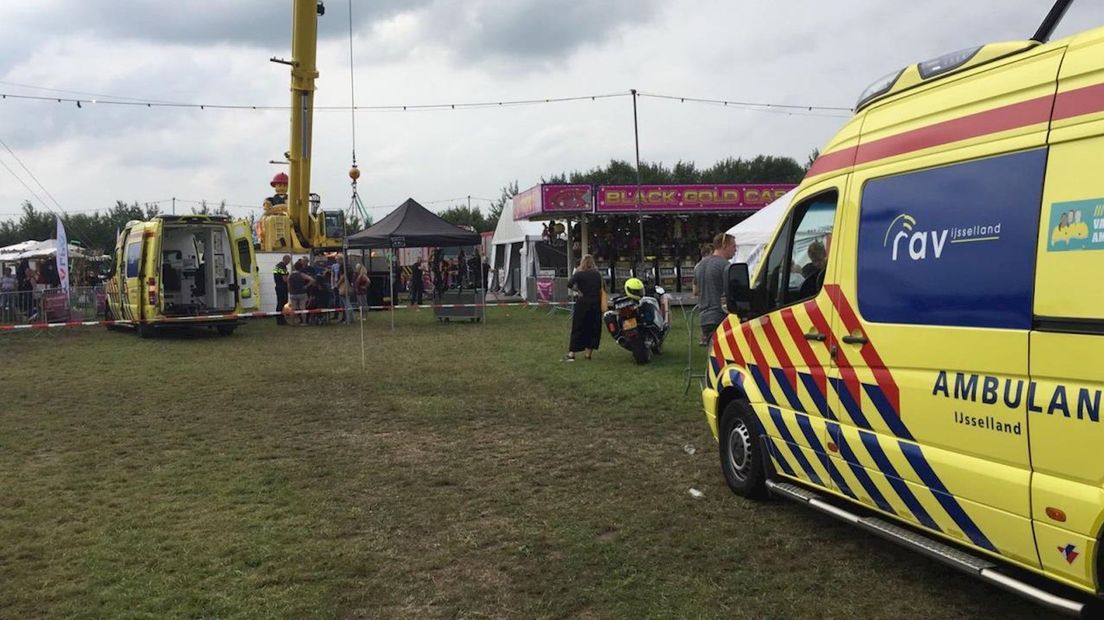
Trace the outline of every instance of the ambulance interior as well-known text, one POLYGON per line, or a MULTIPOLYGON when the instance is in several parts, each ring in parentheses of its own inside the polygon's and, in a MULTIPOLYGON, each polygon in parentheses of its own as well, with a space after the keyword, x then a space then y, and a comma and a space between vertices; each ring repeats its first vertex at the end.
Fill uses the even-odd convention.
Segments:
POLYGON ((199 315, 214 311, 232 311, 236 305, 234 264, 228 231, 224 225, 170 225, 166 224, 162 234, 160 271, 163 295, 163 312, 166 316, 199 315))

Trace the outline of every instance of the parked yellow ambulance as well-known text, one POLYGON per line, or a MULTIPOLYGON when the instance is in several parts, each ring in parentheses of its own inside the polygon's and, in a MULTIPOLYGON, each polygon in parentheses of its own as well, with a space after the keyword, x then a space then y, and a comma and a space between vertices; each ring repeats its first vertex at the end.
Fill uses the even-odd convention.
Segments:
POLYGON ((1032 41, 992 44, 912 65, 881 79, 862 95, 855 114, 813 164, 752 275, 745 264, 730 266, 726 296, 729 315, 713 336, 703 400, 706 419, 718 441, 724 479, 735 492, 748 497, 781 496, 807 504, 1061 611, 1081 614, 1104 590, 1104 423, 1101 419, 1104 372, 1104 27, 1050 43, 1032 41), (1054 580, 1041 582, 1020 577, 1029 571, 1054 580))
POLYGON ((250 225, 244 221, 233 221, 226 215, 162 215, 146 221, 132 221, 120 232, 114 254, 112 275, 107 285, 107 319, 133 324, 142 337, 151 336, 156 328, 171 324, 215 327, 221 335, 230 335, 239 323, 238 314, 257 311, 260 297, 256 263, 250 225))

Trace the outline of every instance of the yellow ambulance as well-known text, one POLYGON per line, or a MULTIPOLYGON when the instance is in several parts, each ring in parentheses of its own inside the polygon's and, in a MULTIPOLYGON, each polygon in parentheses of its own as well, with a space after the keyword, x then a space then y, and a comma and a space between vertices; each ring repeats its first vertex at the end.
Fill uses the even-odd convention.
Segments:
POLYGON ((133 325, 141 337, 150 337, 156 328, 172 325, 187 325, 213 327, 222 335, 230 335, 239 323, 238 314, 257 311, 260 297, 250 223, 221 215, 162 215, 146 221, 130 221, 119 234, 113 257, 112 275, 107 285, 106 319, 133 325))
POLYGON ((754 271, 741 264, 730 266, 726 292, 728 315, 712 337, 703 401, 705 417, 718 442, 723 475, 734 492, 747 497, 780 496, 804 503, 1061 611, 1081 614, 1104 590, 1104 422, 1101 418, 1104 386, 1104 49, 1104 27, 1048 43, 1037 40, 987 45, 908 66, 879 80, 861 96, 854 115, 813 164, 754 271))

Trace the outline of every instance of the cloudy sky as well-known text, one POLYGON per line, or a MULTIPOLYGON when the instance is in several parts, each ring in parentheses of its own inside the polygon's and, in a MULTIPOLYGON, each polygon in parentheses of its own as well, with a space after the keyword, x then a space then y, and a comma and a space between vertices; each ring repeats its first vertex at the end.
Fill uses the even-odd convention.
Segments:
MULTIPOLYGON (((357 105, 405 105, 566 97, 639 91, 680 96, 785 104, 850 107, 869 81, 904 65, 974 44, 1030 37, 1050 5, 1049 0, 927 0, 923 2, 875 0, 754 2, 742 0, 352 0, 357 105)), ((0 3, 0 93, 44 96, 118 98, 211 104, 288 105, 288 68, 268 61, 271 56, 290 57, 290 0, 177 0, 38 0, 0 3)), ((281 167, 267 163, 288 149, 287 111, 192 110, 29 101, 0 99, 0 137, 66 210, 77 212, 110 206, 114 201, 225 200, 234 205, 259 205, 270 192, 268 181, 281 167)), ((504 184, 517 179, 523 189, 551 174, 633 157, 632 100, 623 97, 516 107, 447 111, 362 111, 357 114, 357 156, 362 170, 361 195, 377 219, 408 196, 442 209, 455 197, 495 198, 504 184)), ((641 158, 670 164, 685 159, 705 166, 727 156, 786 155, 802 161, 844 122, 838 117, 771 113, 648 98, 639 100, 641 158)), ((313 187, 329 209, 348 207, 352 141, 348 111, 316 112, 313 187)), ((349 104, 349 0, 329 0, 320 28, 317 106, 349 104)), ((1104 24, 1104 2, 1078 0, 1056 37, 1104 24)), ((0 218, 13 216, 23 200, 38 200, 0 165, 0 218)), ((1 161, 43 198, 49 200, 8 151, 0 149, 1 161)))

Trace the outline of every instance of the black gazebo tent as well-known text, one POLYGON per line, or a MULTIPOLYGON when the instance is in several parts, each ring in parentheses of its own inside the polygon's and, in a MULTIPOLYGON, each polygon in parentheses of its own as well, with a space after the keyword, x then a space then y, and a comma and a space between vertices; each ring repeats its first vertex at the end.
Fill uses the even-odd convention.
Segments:
POLYGON ((348 248, 446 247, 479 245, 482 239, 478 233, 459 228, 434 214, 411 198, 408 198, 402 205, 375 224, 366 229, 348 236, 348 248))
MULTIPOLYGON (((419 247, 479 246, 482 238, 478 233, 460 228, 450 223, 431 212, 412 198, 408 198, 404 203, 378 222, 366 229, 353 234, 347 237, 347 247, 353 249, 419 247)), ((393 286, 394 278, 389 275, 391 286, 392 329, 395 302, 393 286)), ((393 265, 389 254, 389 272, 393 272, 393 265)))

